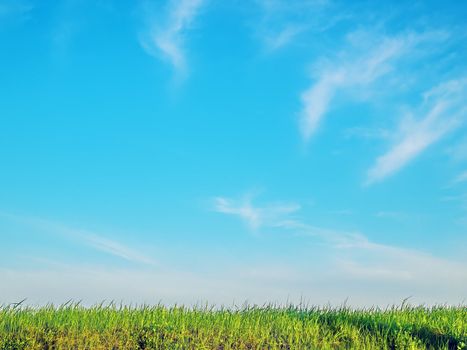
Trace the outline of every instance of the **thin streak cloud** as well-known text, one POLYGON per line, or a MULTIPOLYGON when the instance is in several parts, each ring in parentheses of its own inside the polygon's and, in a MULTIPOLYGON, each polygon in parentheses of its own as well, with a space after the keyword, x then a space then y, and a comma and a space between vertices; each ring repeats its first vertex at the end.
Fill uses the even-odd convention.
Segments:
POLYGON ((47 232, 72 240, 77 243, 89 247, 93 249, 133 263, 136 263, 146 265, 158 265, 155 260, 117 240, 111 239, 91 231, 70 227, 57 222, 35 217, 21 216, 0 212, 0 216, 23 224, 47 232))
MULTIPOLYGON (((402 283, 405 288, 418 289, 419 297, 425 288, 434 287, 438 284, 449 285, 462 295, 465 290, 467 277, 465 261, 458 261, 435 256, 425 252, 389 244, 382 244, 374 242, 360 232, 336 230, 311 225, 298 218, 295 212, 299 210, 298 204, 295 210, 275 210, 280 213, 280 217, 272 216, 274 220, 267 220, 263 221, 264 226, 281 228, 292 237, 300 237, 311 241, 318 240, 323 244, 321 249, 326 250, 334 265, 327 267, 335 274, 339 274, 341 279, 349 283, 354 283, 358 281, 368 286, 376 284, 381 288, 382 284, 402 283), (430 273, 426 271, 426 266, 430 266, 430 273)), ((244 206, 234 206, 230 200, 222 199, 219 203, 219 212, 230 215, 236 215, 242 220, 249 220, 251 211, 257 213, 259 218, 262 208, 274 208, 273 204, 265 204, 260 207, 248 204, 247 216, 242 210, 244 206)))
POLYGON ((330 108, 331 104, 337 93, 353 89, 363 89, 367 91, 379 80, 396 70, 399 60, 406 56, 410 56, 414 48, 424 43, 435 43, 446 37, 446 33, 438 32, 419 34, 411 33, 399 36, 375 38, 371 34, 358 32, 348 35, 348 48, 341 52, 334 61, 329 61, 324 65, 316 66, 314 74, 316 78, 313 84, 301 94, 302 108, 299 121, 300 131, 305 142, 309 141, 316 132, 330 108), (360 42, 371 41, 371 45, 362 47, 360 42))
POLYGON ((141 42, 143 47, 147 53, 158 58, 161 58, 169 62, 177 73, 182 75, 187 73, 187 60, 184 45, 187 32, 194 21, 206 0, 172 0, 169 4, 168 13, 165 19, 165 25, 161 26, 153 20, 150 26, 150 31, 141 42))
POLYGON ((308 32, 320 33, 330 28, 343 19, 342 14, 331 13, 332 9, 331 2, 326 0, 304 0, 294 2, 279 0, 255 0, 260 10, 259 18, 254 25, 257 35, 266 47, 267 51, 272 52, 280 49, 296 41, 297 37, 308 32))
POLYGON ((237 216, 248 225, 251 229, 257 229, 263 226, 275 226, 277 223, 282 221, 286 217, 300 209, 299 205, 295 203, 273 203, 260 207, 253 205, 251 198, 247 197, 241 200, 235 200, 223 197, 216 197, 214 200, 213 210, 220 213, 237 216))
POLYGON ((465 101, 467 97, 467 79, 460 79, 451 81, 444 83, 425 93, 423 103, 418 109, 411 112, 408 117, 403 118, 396 136, 398 140, 387 152, 377 158, 375 163, 368 172, 366 184, 369 185, 382 180, 394 174, 406 165, 420 154, 432 144, 436 142, 452 130, 461 125, 466 114, 467 108, 465 101), (414 121, 413 114, 424 115, 421 119, 414 121))

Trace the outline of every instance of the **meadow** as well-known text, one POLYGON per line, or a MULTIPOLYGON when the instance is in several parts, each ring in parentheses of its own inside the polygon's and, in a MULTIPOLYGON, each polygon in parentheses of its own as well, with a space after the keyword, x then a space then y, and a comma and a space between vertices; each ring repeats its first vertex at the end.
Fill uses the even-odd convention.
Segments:
POLYGON ((246 306, 235 308, 196 307, 190 308, 180 306, 168 307, 162 305, 133 307, 112 304, 86 307, 75 304, 34 308, 16 304, 0 307, 0 350, 79 349, 214 349, 218 350, 237 349, 455 349, 467 349, 467 306, 456 306, 417 307, 405 305, 383 309, 376 308, 362 309, 298 306, 246 306))

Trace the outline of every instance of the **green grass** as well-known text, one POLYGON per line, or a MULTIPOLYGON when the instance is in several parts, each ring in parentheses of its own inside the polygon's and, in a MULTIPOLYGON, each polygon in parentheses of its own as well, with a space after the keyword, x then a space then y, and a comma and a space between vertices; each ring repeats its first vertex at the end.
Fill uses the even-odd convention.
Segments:
POLYGON ((107 349, 214 349, 218 350, 237 349, 467 349, 467 307, 411 307, 405 305, 382 310, 375 308, 363 310, 303 307, 246 307, 239 309, 227 309, 150 306, 133 307, 110 305, 87 308, 75 304, 56 307, 31 308, 13 305, 0 308, 0 350, 23 349, 88 349, 92 350, 107 349))

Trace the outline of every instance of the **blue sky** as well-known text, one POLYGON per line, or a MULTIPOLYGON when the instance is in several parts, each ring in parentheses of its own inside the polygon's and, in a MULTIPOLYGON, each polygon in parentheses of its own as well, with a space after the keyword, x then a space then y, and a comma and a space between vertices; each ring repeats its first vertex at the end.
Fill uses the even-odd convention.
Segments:
POLYGON ((79 300, 89 304, 102 301, 186 303, 207 302, 219 304, 306 301, 316 304, 387 305, 411 296, 412 303, 463 303, 467 292, 467 4, 460 2, 422 1, 387 2, 316 0, 258 0, 52 1, 0 0, 0 304, 26 299, 33 304, 79 300))

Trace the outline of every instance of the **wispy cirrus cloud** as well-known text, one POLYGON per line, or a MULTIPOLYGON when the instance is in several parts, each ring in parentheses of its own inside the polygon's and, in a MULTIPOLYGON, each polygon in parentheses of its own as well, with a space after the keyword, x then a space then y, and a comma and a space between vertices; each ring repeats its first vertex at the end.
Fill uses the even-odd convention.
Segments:
POLYGON ((296 24, 289 24, 285 26, 280 30, 276 33, 266 35, 264 40, 269 50, 277 50, 285 46, 291 42, 295 37, 305 30, 304 27, 296 24))
MULTIPOLYGON (((314 305, 340 305, 344 300, 349 299, 348 305, 357 306, 379 305, 383 307, 400 302, 411 294, 415 303, 437 304, 442 303, 459 304, 467 292, 467 267, 465 262, 437 257, 417 250, 372 242, 362 234, 315 227, 282 212, 280 220, 270 220, 267 224, 286 229, 288 233, 301 241, 301 245, 307 248, 299 264, 273 261, 245 262, 237 261, 233 264, 226 264, 221 261, 217 265, 210 262, 201 271, 163 267, 158 269, 105 267, 82 264, 78 266, 39 260, 36 265, 28 268, 10 268, 0 267, 0 279, 4 282, 0 286, 0 303, 10 303, 27 297, 30 304, 62 303, 70 299, 82 300, 86 306, 106 300, 117 300, 127 303, 154 303, 198 305, 205 301, 212 304, 229 306, 245 302, 261 304, 269 302, 285 303, 307 301, 314 305), (328 258, 316 262, 312 256, 324 250, 328 258), (316 247, 316 240, 326 243, 316 247)), ((114 244, 97 239, 93 243, 105 252, 114 244)), ((111 254, 127 255, 127 250, 118 248, 111 254)), ((274 202, 260 206, 268 208, 275 207, 274 202)), ((221 206, 223 211, 226 205, 221 201, 221 206)), ((232 211, 228 205, 227 215, 232 211)), ((67 229, 63 234, 70 234, 67 229)))
POLYGON ((35 217, 15 215, 8 213, 0 212, 1 217, 12 220, 39 230, 57 235, 93 249, 133 263, 148 265, 157 265, 155 260, 121 242, 104 236, 95 232, 78 228, 68 226, 58 222, 35 217))
POLYGON ((351 277, 384 282, 399 281, 406 283, 410 289, 414 289, 421 294, 423 289, 429 286, 437 289, 436 285, 446 283, 454 285, 461 290, 463 289, 462 285, 467 282, 467 274, 465 271, 466 266, 465 262, 442 258, 414 249, 410 249, 391 245, 376 243, 362 237, 357 240, 349 241, 346 245, 342 246, 346 254, 340 258, 342 263, 341 268, 351 277), (425 268, 430 265, 429 271, 425 268))
POLYGON ((405 56, 409 56, 418 45, 438 42, 449 34, 442 32, 433 32, 421 34, 411 33, 398 36, 384 36, 378 38, 366 32, 356 32, 348 35, 347 40, 348 47, 342 51, 335 60, 327 61, 315 66, 314 73, 315 78, 313 84, 301 94, 302 108, 300 115, 300 130, 303 138, 306 142, 314 135, 324 117, 328 113, 331 103, 338 92, 351 90, 362 89, 367 92, 377 81, 395 71, 400 60, 405 56), (362 43, 369 42, 368 46, 362 43))
POLYGON ((86 244, 92 247, 97 250, 101 251, 120 258, 130 262, 134 262, 143 264, 148 265, 156 265, 155 260, 124 244, 120 242, 98 235, 94 233, 88 233, 82 236, 86 244))
POLYGON ((362 242, 368 243, 367 238, 359 232, 342 231, 311 225, 300 218, 299 212, 301 209, 301 204, 279 201, 264 203, 260 205, 253 204, 253 199, 251 195, 246 195, 241 200, 237 200, 224 197, 214 197, 214 202, 213 211, 228 215, 233 215, 237 217, 248 224, 250 228, 271 227, 281 229, 299 236, 315 237, 337 248, 348 247, 363 246, 362 242))
MULTIPOLYGON (((333 279, 343 281, 348 286, 352 285, 365 286, 365 290, 379 291, 389 286, 398 290, 402 298, 413 294, 417 300, 436 300, 437 295, 447 295, 448 288, 438 287, 442 285, 449 285, 459 299, 466 290, 467 282, 466 261, 442 258, 415 249, 374 242, 365 235, 357 231, 336 230, 312 225, 301 219, 299 215, 299 204, 291 210, 286 209, 272 210, 281 215, 271 215, 274 219, 263 222, 265 226, 274 227, 295 238, 303 240, 303 244, 309 244, 311 252, 318 242, 321 250, 326 251, 329 260, 320 263, 326 274, 331 274, 333 279), (430 266, 429 272, 425 266, 430 266)), ((249 202, 248 209, 244 211, 245 206, 224 198, 217 202, 218 211, 225 214, 238 216, 242 220, 248 221, 255 217, 254 224, 264 208, 275 208, 276 203, 268 203, 256 206, 249 202)), ((315 281, 324 279, 324 275, 316 274, 311 278, 315 281)), ((301 263, 306 266, 311 262, 304 259, 301 263)), ((301 281, 306 284, 307 279, 301 276, 301 281)))
POLYGON ((162 58, 170 63, 177 73, 180 75, 186 74, 187 68, 187 60, 184 45, 186 34, 192 24, 199 13, 206 0, 170 0, 167 13, 163 26, 153 19, 150 20, 150 27, 149 32, 144 35, 141 41, 143 47, 147 53, 158 58, 162 58))
POLYGON ((256 0, 260 10, 259 20, 255 21, 254 27, 258 37, 264 44, 267 50, 272 51, 278 50, 292 43, 300 35, 311 31, 317 33, 322 32, 331 27, 347 16, 341 14, 331 13, 332 1, 326 0, 302 0, 293 2, 281 0, 256 0))
POLYGON ((248 225, 251 229, 257 229, 263 226, 272 226, 276 225, 286 217, 300 209, 299 205, 295 203, 270 203, 264 206, 255 206, 253 205, 251 196, 245 196, 243 199, 237 200, 224 197, 218 197, 214 198, 213 210, 220 213, 237 216, 248 225))
POLYGON ((446 82, 439 85, 425 93, 423 97, 423 101, 419 107, 409 112, 409 114, 403 118, 400 124, 399 129, 396 133, 396 141, 390 149, 385 153, 377 158, 375 163, 369 170, 367 176, 366 184, 370 184, 381 181, 397 172, 420 154, 428 147, 439 140, 448 133, 463 123, 466 116, 467 108, 467 79, 463 78, 446 82), (413 115, 423 116, 417 119, 413 115))
POLYGON ((95 232, 69 227, 49 221, 46 222, 46 226, 52 229, 56 233, 67 236, 73 239, 77 242, 90 247, 96 250, 133 263, 148 265, 157 265, 156 261, 150 257, 133 248, 132 248, 125 244, 114 239, 111 239, 95 232))

